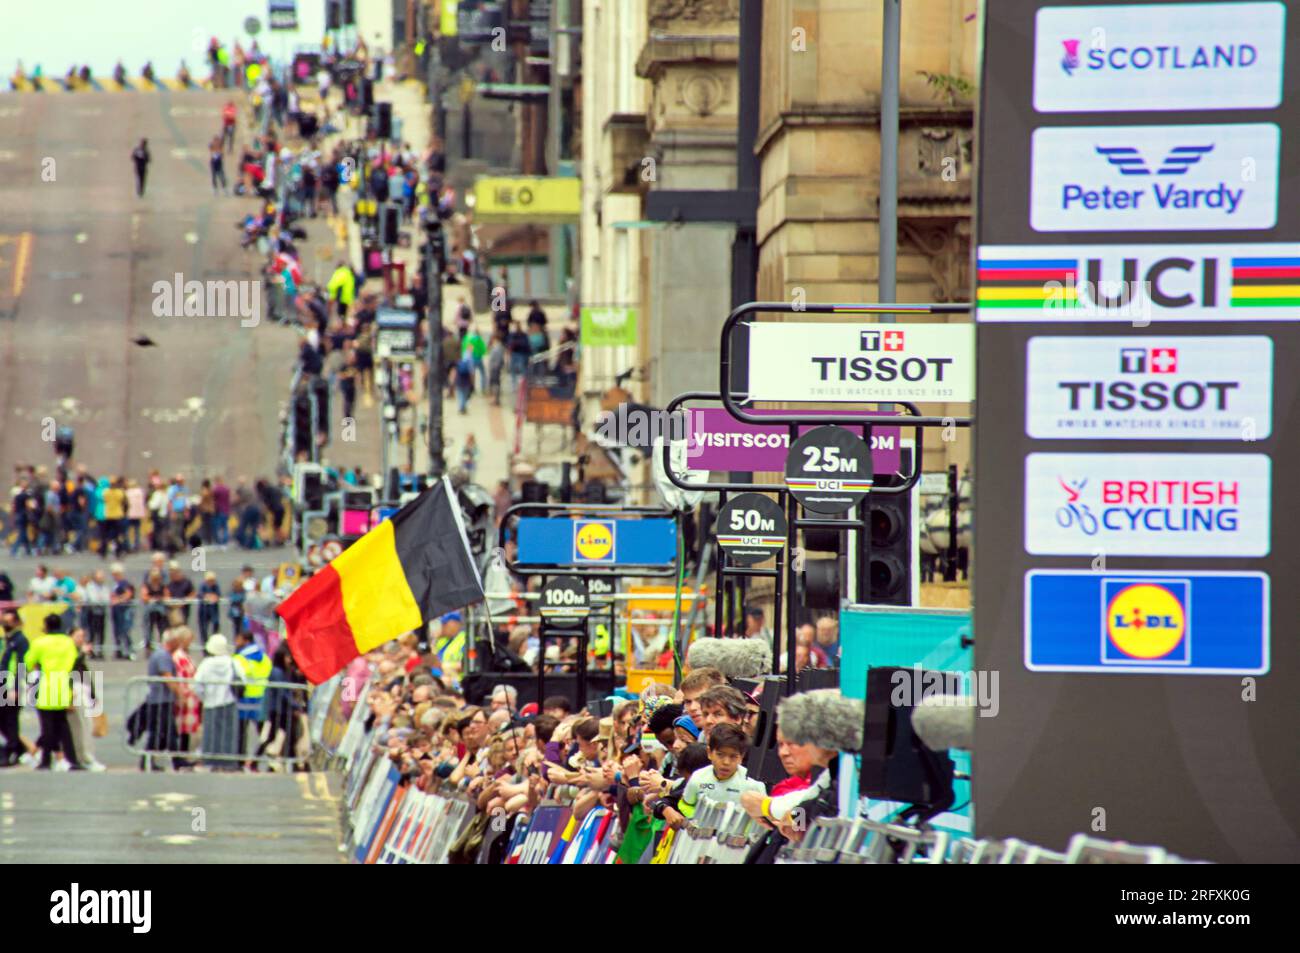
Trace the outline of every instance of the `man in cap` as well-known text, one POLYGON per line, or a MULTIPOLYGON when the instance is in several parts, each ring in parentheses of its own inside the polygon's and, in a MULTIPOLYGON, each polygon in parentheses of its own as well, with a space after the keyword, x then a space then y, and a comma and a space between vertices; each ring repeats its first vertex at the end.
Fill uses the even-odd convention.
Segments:
POLYGON ((455 668, 458 672, 462 671, 465 651, 466 635, 462 630, 462 617, 459 611, 445 613, 440 619, 441 631, 433 646, 433 651, 440 661, 442 670, 446 671, 449 666, 455 668))

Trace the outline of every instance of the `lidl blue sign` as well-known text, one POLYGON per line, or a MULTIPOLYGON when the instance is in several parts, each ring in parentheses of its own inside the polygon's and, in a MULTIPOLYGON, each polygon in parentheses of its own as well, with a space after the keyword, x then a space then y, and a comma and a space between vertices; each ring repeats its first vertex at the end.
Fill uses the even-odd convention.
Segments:
POLYGON ((1139 573, 1033 570, 1026 573, 1024 659, 1029 670, 1159 674, 1265 674, 1269 669, 1269 579, 1265 574, 1249 572, 1155 572, 1139 573))
POLYGON ((525 517, 518 520, 518 562, 525 565, 600 566, 664 566, 673 564, 677 555, 677 524, 673 519, 560 519, 525 517))

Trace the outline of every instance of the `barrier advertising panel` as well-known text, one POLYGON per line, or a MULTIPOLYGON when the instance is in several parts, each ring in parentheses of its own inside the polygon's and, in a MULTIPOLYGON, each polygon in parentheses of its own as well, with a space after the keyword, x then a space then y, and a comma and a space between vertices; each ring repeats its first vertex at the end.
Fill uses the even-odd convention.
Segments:
POLYGON ((1280 2, 1071 3, 1066 0, 999 0, 985 5, 974 270, 978 350, 974 573, 975 671, 999 674, 1003 702, 997 716, 977 719, 973 763, 976 834, 1062 845, 1081 830, 1220 862, 1300 862, 1300 775, 1294 764, 1294 726, 1300 723, 1300 647, 1290 630, 1300 615, 1300 587, 1289 584, 1300 517, 1288 493, 1300 448, 1286 422, 1300 400, 1300 183, 1291 154, 1300 124, 1300 16, 1280 2))

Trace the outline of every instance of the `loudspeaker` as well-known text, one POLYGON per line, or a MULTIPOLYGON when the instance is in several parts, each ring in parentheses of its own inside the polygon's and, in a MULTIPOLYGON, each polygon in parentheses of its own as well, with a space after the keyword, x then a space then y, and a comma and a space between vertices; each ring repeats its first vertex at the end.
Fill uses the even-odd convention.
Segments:
POLYGON ((373 92, 373 81, 366 77, 358 77, 358 104, 361 109, 367 111, 374 105, 373 92))
POLYGON ((758 693, 760 710, 757 714, 750 747, 745 763, 749 777, 757 779, 770 786, 788 776, 780 763, 778 749, 776 707, 783 695, 784 676, 770 675, 757 679, 733 679, 732 684, 743 692, 758 693))
POLYGON ((918 677, 914 669, 891 667, 868 668, 863 741, 861 752, 860 794, 877 799, 903 802, 915 806, 923 820, 946 809, 954 802, 954 763, 946 753, 933 752, 915 735, 912 725, 913 705, 893 705, 896 672, 911 683, 918 677))
POLYGON ((521 502, 528 503, 545 503, 549 501, 549 485, 532 479, 522 483, 520 488, 521 502))
POLYGON ((386 246, 397 246, 400 237, 401 207, 395 203, 386 203, 380 207, 380 235, 382 243, 386 246))
POLYGON ((808 608, 836 609, 839 605, 840 562, 837 558, 826 559, 806 560, 801 578, 802 586, 802 604, 808 608))
POLYGON ((356 21, 354 5, 354 0, 342 0, 342 23, 346 26, 351 26, 355 25, 356 21))
POLYGON ((372 112, 374 133, 378 138, 386 140, 392 138, 392 107, 390 102, 378 102, 373 104, 372 112))
POLYGON ((327 0, 326 15, 326 29, 331 31, 341 29, 341 18, 342 11, 340 7, 340 0, 327 0))

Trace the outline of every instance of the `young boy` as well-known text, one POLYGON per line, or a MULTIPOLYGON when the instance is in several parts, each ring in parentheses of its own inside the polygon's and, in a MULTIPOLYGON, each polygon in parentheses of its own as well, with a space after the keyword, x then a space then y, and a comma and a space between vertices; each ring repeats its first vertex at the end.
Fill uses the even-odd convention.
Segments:
POLYGON ((710 765, 693 773, 686 785, 677 810, 686 818, 693 816, 701 798, 707 798, 714 801, 739 803, 743 794, 752 791, 766 794, 765 784, 748 778, 746 770, 742 765, 749 743, 745 733, 737 724, 717 724, 709 733, 708 750, 710 765))

